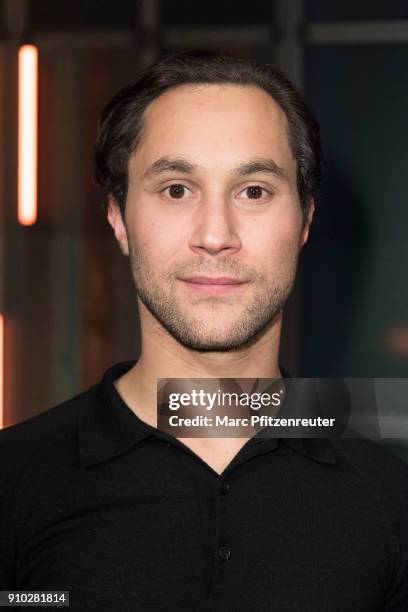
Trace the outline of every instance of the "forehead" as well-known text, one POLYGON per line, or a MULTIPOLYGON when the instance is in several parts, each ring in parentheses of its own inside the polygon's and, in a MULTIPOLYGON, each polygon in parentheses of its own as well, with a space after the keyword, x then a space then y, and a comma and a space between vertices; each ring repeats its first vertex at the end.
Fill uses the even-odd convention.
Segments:
POLYGON ((170 89, 156 99, 149 105, 144 114, 142 136, 136 151, 135 161, 138 166, 145 167, 161 156, 172 155, 188 158, 202 166, 216 168, 220 171, 240 160, 253 157, 270 157, 287 169, 289 175, 295 171, 295 162, 289 145, 287 120, 284 112, 268 93, 255 86, 219 85, 184 85, 170 89))

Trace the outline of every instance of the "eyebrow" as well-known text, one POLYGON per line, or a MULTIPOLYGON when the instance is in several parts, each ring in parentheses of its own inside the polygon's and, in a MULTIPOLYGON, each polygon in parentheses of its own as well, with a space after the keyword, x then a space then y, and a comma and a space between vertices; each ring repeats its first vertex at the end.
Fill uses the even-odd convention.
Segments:
POLYGON ((198 165, 193 164, 182 158, 177 158, 161 157, 152 164, 143 174, 143 178, 148 178, 159 175, 166 172, 179 172, 187 174, 191 174, 198 169, 198 165))
POLYGON ((265 158, 256 158, 252 160, 239 166, 232 171, 239 176, 244 176, 256 173, 267 173, 271 174, 284 181, 288 181, 288 178, 284 169, 276 163, 273 159, 265 158))
MULTIPOLYGON (((200 165, 194 164, 183 158, 171 158, 164 156, 155 161, 143 174, 143 178, 146 179, 168 172, 179 172, 185 174, 191 174, 203 168, 200 165)), ((271 174, 277 178, 282 180, 288 182, 288 178, 284 169, 276 163, 273 159, 267 158, 255 158, 232 169, 232 174, 243 177, 251 174, 260 173, 267 173, 271 174)))

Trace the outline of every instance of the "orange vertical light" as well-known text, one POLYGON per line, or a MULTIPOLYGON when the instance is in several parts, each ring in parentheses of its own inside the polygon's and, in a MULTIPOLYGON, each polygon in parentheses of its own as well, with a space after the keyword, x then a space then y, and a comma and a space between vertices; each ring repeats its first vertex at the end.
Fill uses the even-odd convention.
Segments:
POLYGON ((0 428, 3 428, 4 424, 4 351, 4 317, 0 313, 0 428))
POLYGON ((38 95, 38 49, 32 45, 24 45, 19 49, 18 60, 19 80, 18 103, 18 222, 23 225, 31 225, 35 223, 37 218, 37 151, 38 127, 37 123, 38 95))

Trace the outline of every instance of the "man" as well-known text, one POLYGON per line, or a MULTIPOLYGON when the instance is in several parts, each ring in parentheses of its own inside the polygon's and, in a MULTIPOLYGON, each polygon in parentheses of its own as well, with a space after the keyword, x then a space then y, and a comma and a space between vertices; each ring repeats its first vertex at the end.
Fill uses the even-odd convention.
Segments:
POLYGON ((107 217, 123 253, 129 258, 138 298, 142 335, 142 352, 136 363, 121 363, 109 369, 100 384, 50 411, 1 432, 2 497, 1 589, 70 590, 70 606, 76 610, 294 611, 298 612, 408 610, 407 522, 408 467, 374 443, 360 439, 280 439, 258 435, 248 438, 185 438, 181 440, 157 429, 156 378, 280 378, 287 375, 278 363, 282 312, 293 285, 299 253, 306 242, 314 212, 313 196, 322 173, 318 125, 300 95, 276 69, 213 53, 196 52, 163 58, 113 99, 102 114, 95 154, 96 175, 107 196, 107 217))

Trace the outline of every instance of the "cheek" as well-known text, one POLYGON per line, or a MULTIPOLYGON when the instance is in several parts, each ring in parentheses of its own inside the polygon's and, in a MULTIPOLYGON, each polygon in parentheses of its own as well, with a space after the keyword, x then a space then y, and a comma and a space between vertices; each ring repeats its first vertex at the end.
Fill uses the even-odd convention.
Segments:
POLYGON ((185 233, 175 226, 169 228, 168 224, 158 221, 157 218, 149 218, 147 214, 144 214, 140 211, 132 216, 130 238, 134 252, 141 254, 148 264, 158 272, 165 271, 171 263, 182 251, 183 244, 185 244, 185 233))
POLYGON ((253 252, 259 259, 267 262, 293 260, 293 254, 297 253, 300 238, 301 226, 301 218, 295 215, 292 217, 286 214, 277 219, 271 219, 261 224, 251 236, 251 244, 247 243, 249 252, 253 252))

